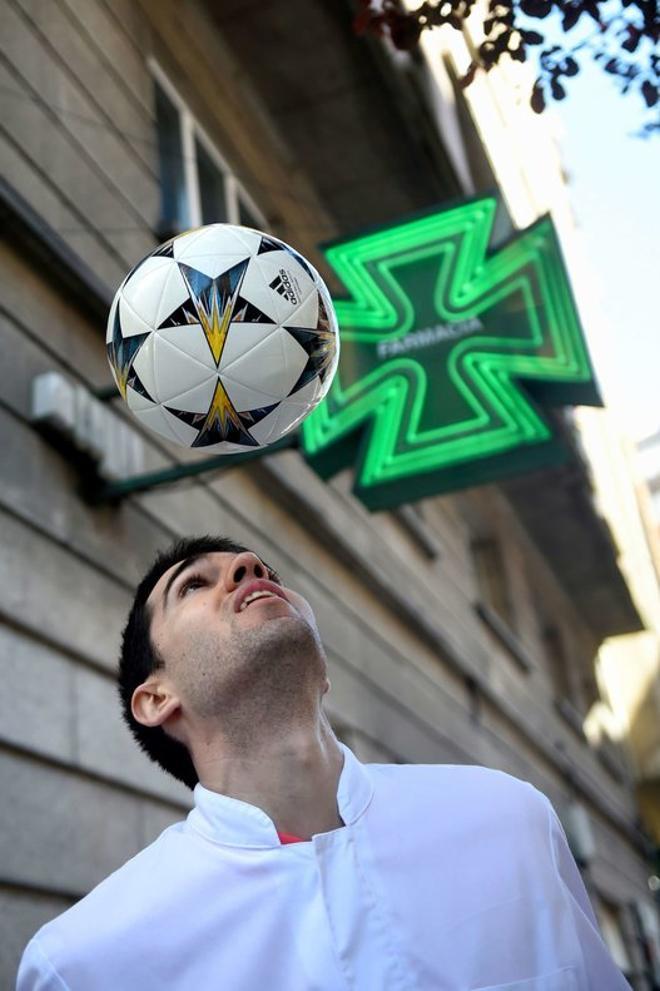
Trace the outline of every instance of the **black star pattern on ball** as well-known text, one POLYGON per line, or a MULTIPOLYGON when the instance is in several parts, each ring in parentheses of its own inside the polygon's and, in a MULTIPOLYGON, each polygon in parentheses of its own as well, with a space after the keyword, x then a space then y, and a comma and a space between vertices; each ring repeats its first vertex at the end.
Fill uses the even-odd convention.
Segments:
POLYGON ((188 290, 188 298, 164 318, 156 329, 173 328, 188 324, 200 324, 216 364, 220 362, 230 325, 234 323, 273 323, 274 321, 253 304, 240 295, 240 287, 249 263, 248 258, 213 278, 180 262, 179 269, 188 290))
POLYGON ((291 396, 301 389, 316 376, 323 382, 334 357, 336 349, 335 333, 330 326, 330 321, 323 301, 319 295, 319 315, 316 329, 283 327, 292 336, 308 355, 308 360, 295 384, 287 395, 291 396))
POLYGON ((283 250, 283 244, 274 241, 266 236, 262 236, 258 249, 257 255, 261 255, 268 252, 275 251, 279 251, 283 250))
POLYGON ((139 334, 126 337, 122 336, 119 312, 119 305, 117 305, 114 317, 112 339, 107 345, 107 351, 110 362, 115 373, 119 389, 123 399, 126 400, 127 389, 128 385, 148 400, 154 401, 132 366, 134 360, 144 341, 149 337, 149 333, 139 334))
POLYGON ((249 428, 262 420, 280 404, 276 402, 268 406, 241 412, 237 412, 219 378, 207 413, 196 413, 165 407, 172 414, 199 432, 190 447, 204 447, 223 442, 227 442, 252 447, 258 447, 259 443, 249 432, 249 428))

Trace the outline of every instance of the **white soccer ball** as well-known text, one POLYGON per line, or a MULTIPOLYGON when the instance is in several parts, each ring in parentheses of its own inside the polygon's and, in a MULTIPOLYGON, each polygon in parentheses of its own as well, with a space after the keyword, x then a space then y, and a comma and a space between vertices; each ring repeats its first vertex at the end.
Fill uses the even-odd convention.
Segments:
POLYGON ((153 251, 132 269, 118 289, 110 309, 106 339, 108 358, 117 387, 134 415, 146 427, 176 443, 214 453, 233 454, 270 445, 296 427, 327 394, 339 361, 339 331, 329 292, 317 271, 293 248, 273 236, 244 226, 216 223, 178 235, 153 251))

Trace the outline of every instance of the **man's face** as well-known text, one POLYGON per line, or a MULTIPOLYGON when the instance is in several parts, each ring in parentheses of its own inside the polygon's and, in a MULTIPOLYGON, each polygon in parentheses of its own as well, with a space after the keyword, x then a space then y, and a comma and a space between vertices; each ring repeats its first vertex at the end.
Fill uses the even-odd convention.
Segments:
POLYGON ((304 695, 304 685, 327 692, 325 658, 312 609, 301 595, 285 587, 254 553, 248 551, 239 553, 214 552, 173 565, 159 580, 146 601, 151 618, 151 641, 165 664, 165 672, 185 707, 204 718, 219 715, 233 706, 232 712, 246 699, 256 706, 260 699, 271 703, 298 690, 304 695))

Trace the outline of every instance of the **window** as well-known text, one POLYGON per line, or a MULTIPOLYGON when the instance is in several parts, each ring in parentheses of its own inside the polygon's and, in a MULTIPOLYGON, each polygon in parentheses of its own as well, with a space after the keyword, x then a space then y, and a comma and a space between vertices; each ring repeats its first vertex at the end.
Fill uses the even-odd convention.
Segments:
POLYGON ((515 615, 504 560, 499 543, 493 539, 477 540, 472 546, 473 558, 475 566, 481 600, 492 611, 512 630, 515 628, 515 615))
POLYGON ((224 176, 221 170, 216 167, 211 157, 206 151, 202 143, 196 138, 195 143, 195 151, 199 188, 201 219, 203 223, 227 222, 227 193, 224 176))
POLYGON ((183 165, 181 124, 179 114, 162 89, 156 85, 156 107, 162 204, 161 211, 161 226, 174 230, 185 229, 190 226, 183 165))
POLYGON ((555 699, 559 700, 563 699, 570 700, 572 696, 571 686, 568 668, 568 660, 563 636, 558 627, 547 625, 542 632, 543 643, 549 666, 555 694, 555 699))
POLYGON ((482 704, 481 691, 477 682, 471 675, 467 675, 464 680, 468 704, 470 722, 477 725, 481 719, 481 712, 482 704))
POLYGON ((239 223, 245 226, 252 227, 259 229, 263 228, 263 221, 253 213, 249 206, 243 198, 239 196, 239 223))
POLYGON ((156 119, 162 200, 159 232, 164 238, 193 227, 216 222, 229 222, 263 229, 267 225, 267 221, 174 87, 155 61, 148 60, 154 78, 156 119))
POLYGON ((524 671, 529 672, 534 666, 527 649, 516 634, 516 618, 505 560, 499 542, 493 539, 483 539, 472 543, 472 552, 478 585, 478 597, 474 605, 475 612, 486 626, 524 671))

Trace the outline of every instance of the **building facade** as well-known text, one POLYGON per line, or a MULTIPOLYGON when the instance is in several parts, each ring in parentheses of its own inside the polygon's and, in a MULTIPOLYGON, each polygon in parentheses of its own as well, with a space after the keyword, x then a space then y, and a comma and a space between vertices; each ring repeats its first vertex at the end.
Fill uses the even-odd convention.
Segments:
MULTIPOLYGON (((0 743, 0 982, 9 987, 27 939, 189 810, 191 793, 146 761, 121 723, 114 684, 119 638, 135 586, 158 550, 182 534, 216 532, 232 536, 266 557, 313 606, 326 647, 332 685, 325 708, 338 735, 363 761, 481 763, 526 779, 547 794, 563 819, 613 957, 638 991, 660 986, 660 965, 648 835, 640 823, 633 762, 625 740, 605 743, 584 733, 584 723, 594 705, 606 706, 594 663, 604 639, 640 631, 645 623, 619 564, 615 545, 594 504, 594 487, 575 423, 569 413, 552 414, 573 453, 569 465, 371 515, 351 494, 351 469, 323 483, 294 450, 96 507, 81 495, 79 468, 34 427, 31 385, 38 374, 55 370, 101 396, 112 382, 104 348, 104 323, 113 293, 131 266, 174 231, 222 219, 270 230, 308 256, 341 291, 316 248, 320 242, 460 197, 498 188, 501 195, 500 240, 550 208, 570 244, 559 162, 539 173, 539 142, 553 143, 539 122, 532 149, 521 138, 527 124, 522 82, 495 73, 467 98, 456 84, 466 54, 453 41, 404 59, 351 31, 352 5, 303 0, 262 5, 236 0, 217 5, 195 0, 0 0, 1 72, 0 208, 6 236, 0 249, 0 330, 6 365, 1 387, 0 743)), ((186 452, 141 431, 117 397, 108 404, 138 437, 145 468, 157 470, 186 460, 186 452)))

